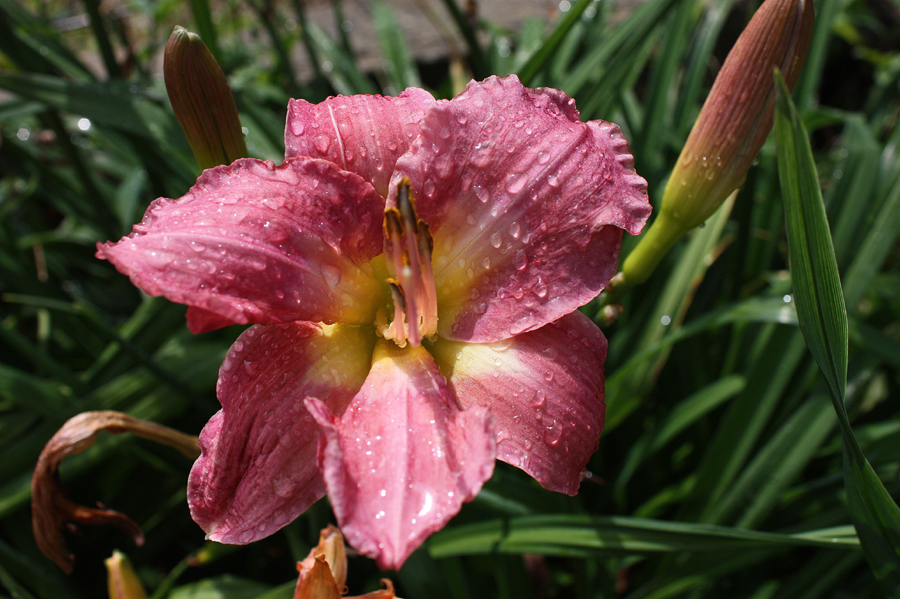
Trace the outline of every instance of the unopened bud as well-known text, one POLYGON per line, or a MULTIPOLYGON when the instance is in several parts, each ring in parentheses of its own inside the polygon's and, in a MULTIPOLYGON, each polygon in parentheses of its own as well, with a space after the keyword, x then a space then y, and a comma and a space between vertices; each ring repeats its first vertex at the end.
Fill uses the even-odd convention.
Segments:
POLYGON ((385 588, 358 596, 346 597, 347 559, 344 538, 336 527, 330 525, 321 531, 318 545, 311 550, 307 558, 297 564, 299 578, 295 590, 294 599, 397 599, 391 581, 386 579, 380 580, 385 588))
POLYGON ((199 36, 177 25, 167 42, 164 54, 164 75, 167 92, 174 112, 201 169, 229 163, 248 155, 236 105, 225 75, 212 54, 199 36))
POLYGON ((113 556, 105 560, 108 577, 108 589, 109 599, 146 599, 147 595, 141 583, 126 556, 118 551, 114 551, 113 556))
POLYGON ((812 0, 766 0, 756 12, 726 58, 668 181, 657 217, 638 245, 625 261, 622 270, 628 285, 645 281, 662 257, 684 233, 701 224, 721 206, 725 199, 743 184, 747 172, 772 128, 776 92, 772 78, 774 67, 781 70, 791 90, 798 79, 810 45, 814 19, 812 0))

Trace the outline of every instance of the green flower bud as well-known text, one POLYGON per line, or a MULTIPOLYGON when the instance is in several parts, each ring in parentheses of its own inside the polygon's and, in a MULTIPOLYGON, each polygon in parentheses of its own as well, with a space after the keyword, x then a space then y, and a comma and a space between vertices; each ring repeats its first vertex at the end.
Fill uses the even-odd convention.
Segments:
POLYGON ((813 30, 814 13, 812 0, 766 0, 756 12, 727 57, 673 170, 667 184, 657 218, 622 267, 623 278, 629 285, 645 281, 659 261, 683 234, 702 223, 718 209, 728 196, 742 185, 751 166, 772 127, 776 92, 773 79, 774 68, 780 69, 791 90, 798 79, 807 54, 813 30))
POLYGON ((214 57, 199 36, 177 25, 167 42, 164 54, 164 77, 167 90, 174 112, 201 169, 229 163, 248 155, 235 102, 226 78, 214 57))

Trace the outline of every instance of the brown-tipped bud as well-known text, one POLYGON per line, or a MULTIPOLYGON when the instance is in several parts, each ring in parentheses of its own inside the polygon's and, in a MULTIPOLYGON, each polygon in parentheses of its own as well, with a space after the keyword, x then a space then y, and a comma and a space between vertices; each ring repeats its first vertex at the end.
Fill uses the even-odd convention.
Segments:
POLYGON ((74 558, 66 548, 63 530, 77 524, 112 524, 131 536, 138 545, 143 544, 143 535, 139 526, 124 514, 100 506, 96 509, 78 505, 70 500, 62 485, 57 468, 65 457, 82 452, 94 444, 101 430, 116 434, 127 432, 174 447, 189 457, 196 458, 200 453, 197 437, 187 435, 161 425, 145 421, 114 411, 84 412, 68 420, 47 443, 40 455, 32 479, 32 516, 33 530, 39 549, 68 574, 73 570, 74 558))
POLYGON ((343 594, 347 576, 347 561, 346 550, 343 536, 336 527, 330 525, 321 531, 318 545, 311 550, 307 558, 297 564, 297 569, 300 574, 294 597, 296 599, 324 599, 333 597, 339 599, 343 594))
POLYGON ((812 0, 765 0, 746 27, 728 55, 669 178, 657 218, 623 266, 624 279, 631 285, 645 280, 661 258, 684 233, 702 223, 718 209, 729 195, 742 185, 748 171, 772 127, 776 92, 773 80, 774 67, 781 70, 791 90, 798 79, 810 45, 814 20, 812 0))
POLYGON ((105 561, 107 571, 109 599, 146 599, 147 595, 141 583, 126 556, 118 551, 114 551, 113 555, 105 561))
POLYGON ((225 75, 212 54, 199 36, 177 25, 166 44, 164 56, 164 75, 167 92, 175 114, 201 169, 229 163, 248 155, 236 105, 225 75))

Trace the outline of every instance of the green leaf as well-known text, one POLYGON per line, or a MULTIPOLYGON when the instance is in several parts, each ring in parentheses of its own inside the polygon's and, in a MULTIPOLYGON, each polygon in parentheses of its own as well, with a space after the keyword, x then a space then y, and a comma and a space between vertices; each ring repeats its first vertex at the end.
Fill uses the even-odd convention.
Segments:
POLYGON ((577 515, 542 515, 481 522, 445 530, 433 536, 428 545, 429 551, 434 558, 489 553, 535 553, 547 555, 589 557, 599 552, 619 554, 673 552, 699 552, 806 546, 852 549, 858 546, 857 539, 843 530, 816 531, 794 534, 769 533, 717 526, 622 517, 596 517, 577 515))
POLYGON ((900 595, 900 510, 866 459, 853 434, 844 404, 847 371, 848 321, 835 257, 808 136, 781 76, 777 73, 778 96, 776 106, 775 131, 780 177, 785 205, 792 279, 799 323, 809 348, 825 376, 842 429, 844 442, 844 475, 849 509, 869 565, 889 596, 900 595))
POLYGON ((779 87, 776 117, 776 139, 780 179, 784 198, 792 281, 795 292, 795 301, 801 330, 812 354, 822 370, 832 395, 843 402, 848 360, 848 321, 831 236, 819 186, 817 173, 806 133, 799 116, 790 101, 787 87, 779 87))
POLYGON ((409 87, 418 87, 422 86, 416 67, 402 33, 398 25, 398 21, 395 14, 383 1, 372 2, 371 11, 373 22, 384 59, 385 67, 388 78, 397 93, 409 87))
POLYGON ((519 76, 524 85, 529 85, 534 77, 558 48, 572 28, 579 20, 586 9, 595 0, 578 0, 563 16, 556 25, 554 29, 546 39, 530 56, 525 64, 519 70, 519 76))
POLYGON ((216 578, 210 578, 173 589, 169 595, 169 599, 253 599, 270 590, 267 586, 257 582, 227 575, 216 578))

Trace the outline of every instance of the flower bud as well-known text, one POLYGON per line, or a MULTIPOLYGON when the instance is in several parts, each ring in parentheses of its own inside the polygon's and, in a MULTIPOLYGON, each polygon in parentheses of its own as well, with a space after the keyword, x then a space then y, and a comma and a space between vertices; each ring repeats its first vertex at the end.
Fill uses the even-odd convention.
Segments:
POLYGON ((225 76, 212 54, 199 36, 177 25, 167 42, 164 54, 164 77, 167 91, 174 112, 201 169, 229 163, 248 155, 235 101, 225 76))
POLYGON ((141 583, 126 556, 118 551, 114 551, 112 556, 105 561, 108 577, 108 589, 109 599, 146 599, 147 595, 141 583))
POLYGON ((743 184, 748 170, 768 135, 773 123, 775 95, 773 71, 776 67, 781 70, 788 85, 792 89, 798 78, 807 54, 813 30, 814 13, 812 0, 766 0, 756 12, 726 58, 668 181, 657 218, 622 267, 624 278, 630 285, 644 281, 662 257, 684 233, 702 223, 718 209, 728 196, 743 184))

